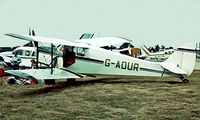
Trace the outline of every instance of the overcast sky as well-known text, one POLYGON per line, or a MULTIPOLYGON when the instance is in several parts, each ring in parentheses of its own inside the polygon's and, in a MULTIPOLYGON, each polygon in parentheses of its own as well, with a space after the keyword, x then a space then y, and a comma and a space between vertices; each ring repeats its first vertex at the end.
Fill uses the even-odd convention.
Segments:
POLYGON ((78 38, 83 33, 94 33, 95 37, 104 36, 121 36, 132 40, 136 47, 142 44, 149 46, 157 44, 178 47, 187 42, 200 42, 200 0, 0 0, 0 46, 11 46, 23 44, 23 41, 5 36, 4 33, 11 33, 28 34, 28 29, 29 27, 33 28, 38 36, 44 36, 64 39, 73 41, 78 38))

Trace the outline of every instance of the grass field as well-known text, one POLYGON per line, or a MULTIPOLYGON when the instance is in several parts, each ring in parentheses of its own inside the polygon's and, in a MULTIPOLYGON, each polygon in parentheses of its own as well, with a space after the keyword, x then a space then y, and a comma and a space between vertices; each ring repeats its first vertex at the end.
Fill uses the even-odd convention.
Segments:
MULTIPOLYGON (((55 86, 37 85, 22 86, 20 85, 6 85, 0 86, 0 119, 50 119, 65 119, 63 120, 85 119, 89 120, 102 119, 128 120, 133 119, 143 120, 147 119, 158 120, 195 120, 200 119, 200 71, 195 71, 189 79, 190 83, 186 84, 182 83, 178 78, 165 78, 143 77, 114 77, 102 76, 94 78, 86 78, 79 80, 75 83, 70 85, 65 82, 58 82, 55 86)), ((2 78, 5 84, 6 78, 7 77, 2 78)))

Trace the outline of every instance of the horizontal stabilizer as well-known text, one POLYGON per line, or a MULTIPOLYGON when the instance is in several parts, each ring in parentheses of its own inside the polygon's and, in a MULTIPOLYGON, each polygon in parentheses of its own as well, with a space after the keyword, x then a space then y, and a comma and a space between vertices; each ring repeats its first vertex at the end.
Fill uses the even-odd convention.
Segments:
POLYGON ((52 75, 51 73, 51 69, 38 69, 22 70, 8 70, 4 72, 17 76, 27 79, 59 79, 74 78, 79 78, 84 77, 84 76, 71 72, 72 71, 62 69, 54 68, 53 71, 52 75))

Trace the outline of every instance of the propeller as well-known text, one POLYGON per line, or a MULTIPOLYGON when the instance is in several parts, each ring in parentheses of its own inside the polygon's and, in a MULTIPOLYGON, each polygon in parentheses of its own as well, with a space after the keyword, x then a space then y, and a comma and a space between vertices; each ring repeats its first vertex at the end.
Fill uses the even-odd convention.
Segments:
MULTIPOLYGON (((38 43, 39 42, 33 41, 35 42, 31 41, 30 44, 32 44, 33 47, 33 42, 35 47, 36 47, 36 60, 37 62, 36 67, 38 70, 38 66, 39 56, 39 51, 38 46, 39 48, 38 43)), ((31 28, 29 28, 29 36, 36 36, 34 30, 31 30, 31 28)))
POLYGON ((31 29, 29 27, 29 36, 31 36, 31 29))
POLYGON ((35 36, 35 33, 33 29, 32 32, 32 36, 35 36))
POLYGON ((36 36, 35 33, 35 31, 33 29, 32 31, 30 27, 29 29, 29 36, 36 36))

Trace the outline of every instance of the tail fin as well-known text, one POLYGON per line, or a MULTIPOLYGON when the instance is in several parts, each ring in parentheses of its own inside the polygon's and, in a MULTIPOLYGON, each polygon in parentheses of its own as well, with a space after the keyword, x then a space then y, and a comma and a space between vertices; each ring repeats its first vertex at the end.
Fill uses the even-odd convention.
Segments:
POLYGON ((151 54, 145 45, 142 45, 141 47, 145 53, 146 55, 151 56, 151 54))
POLYGON ((194 45, 192 43, 189 43, 185 44, 181 47, 176 50, 178 51, 176 51, 170 56, 169 57, 167 60, 162 63, 161 62, 162 67, 174 73, 179 74, 184 74, 188 76, 193 72, 195 64, 196 58, 196 54, 194 45))

